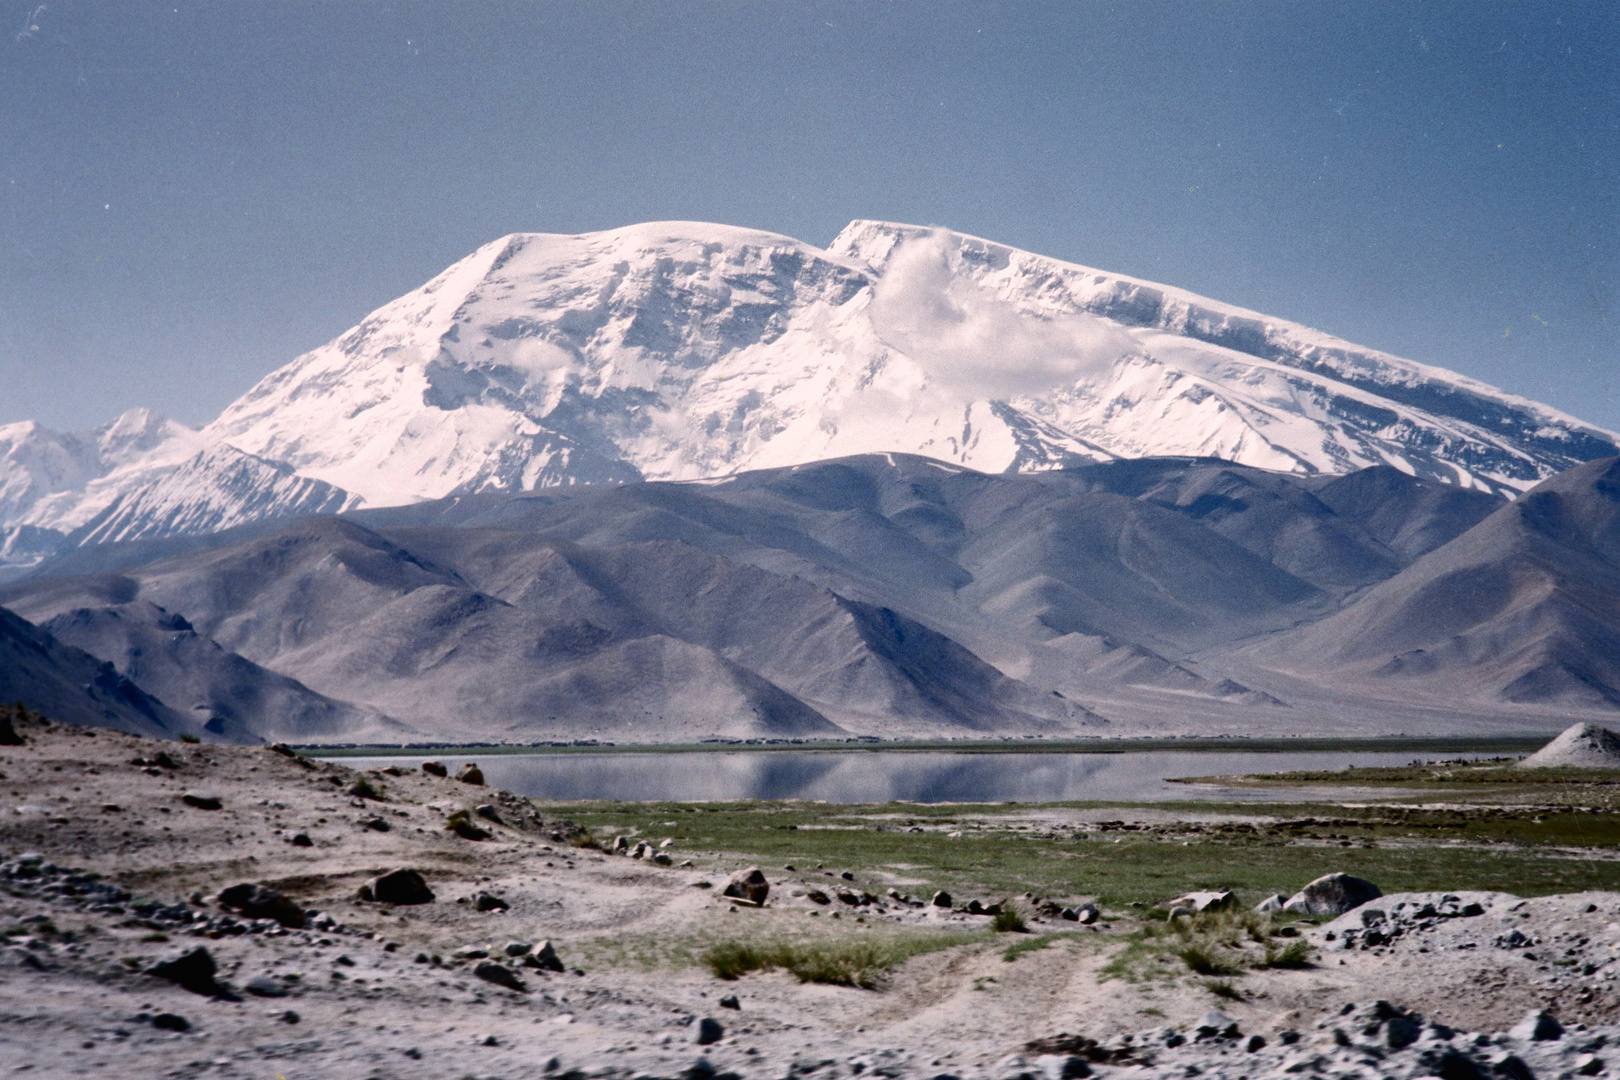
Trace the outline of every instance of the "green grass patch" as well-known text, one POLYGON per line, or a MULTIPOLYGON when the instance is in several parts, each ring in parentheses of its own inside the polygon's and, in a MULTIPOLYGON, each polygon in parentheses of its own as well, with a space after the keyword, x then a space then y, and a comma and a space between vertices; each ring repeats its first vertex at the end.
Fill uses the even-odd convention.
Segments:
POLYGON ((898 964, 922 954, 984 941, 985 934, 934 934, 846 941, 728 941, 715 944, 704 951, 700 959, 718 978, 732 980, 755 971, 786 970, 801 981, 873 989, 898 964))
POLYGON ((1055 933, 1041 934, 1016 943, 1005 949, 1003 953, 1003 961, 1012 962, 1027 954, 1043 950, 1061 941, 1070 940, 1083 940, 1095 936, 1075 931, 1063 931, 1055 933))

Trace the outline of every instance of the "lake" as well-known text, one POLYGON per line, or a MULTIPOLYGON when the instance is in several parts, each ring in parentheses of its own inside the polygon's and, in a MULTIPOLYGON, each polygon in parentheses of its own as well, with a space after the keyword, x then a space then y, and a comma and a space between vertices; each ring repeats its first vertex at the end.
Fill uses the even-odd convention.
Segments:
POLYGON ((464 762, 476 760, 490 785, 529 797, 552 800, 699 801, 802 799, 834 803, 939 802, 1172 801, 1212 798, 1302 802, 1326 796, 1313 790, 1261 791, 1168 783, 1171 777, 1203 776, 1409 764, 1415 753, 1335 751, 1289 752, 1152 750, 1110 753, 968 753, 877 751, 589 753, 342 757, 341 763, 358 769, 392 765, 413 768, 429 758, 443 762, 453 773, 464 762))

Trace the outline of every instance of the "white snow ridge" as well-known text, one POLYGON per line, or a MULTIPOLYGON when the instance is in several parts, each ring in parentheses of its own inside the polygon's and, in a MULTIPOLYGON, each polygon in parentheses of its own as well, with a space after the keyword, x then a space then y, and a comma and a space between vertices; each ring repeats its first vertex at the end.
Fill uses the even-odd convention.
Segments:
POLYGON ((584 235, 516 234, 488 244, 331 342, 269 375, 198 434, 140 411, 88 436, 60 436, 28 423, 0 428, 0 558, 17 568, 73 544, 206 531, 267 517, 409 503, 458 493, 645 479, 689 480, 873 451, 906 451, 987 471, 1052 469, 1074 461, 1191 454, 1300 473, 1344 473, 1376 463, 1466 487, 1514 494, 1575 463, 1616 452, 1616 435, 1476 382, 1161 285, 1069 264, 944 230, 857 220, 825 250, 776 234, 703 223, 661 222, 584 235), (107 448, 120 425, 142 433, 129 447, 107 448))

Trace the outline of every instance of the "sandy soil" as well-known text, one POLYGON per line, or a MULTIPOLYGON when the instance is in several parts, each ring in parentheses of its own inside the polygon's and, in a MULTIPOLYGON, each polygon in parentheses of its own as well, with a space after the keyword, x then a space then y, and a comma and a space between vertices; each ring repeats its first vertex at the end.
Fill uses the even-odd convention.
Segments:
POLYGON ((1002 958, 1008 937, 914 957, 875 991, 800 983, 780 972, 722 982, 689 957, 707 941, 806 935, 838 941, 868 935, 983 929, 984 919, 882 899, 838 918, 800 894, 825 881, 765 866, 774 888, 766 908, 739 907, 718 894, 741 860, 721 853, 672 850, 670 867, 570 845, 571 826, 524 799, 425 774, 368 775, 385 790, 382 803, 349 795, 358 773, 257 749, 176 744, 57 725, 27 730, 28 745, 0 750, 0 1071, 36 1076, 411 1077, 699 1076, 707 1069, 744 1075, 1016 1076, 1026 1043, 1065 1032, 1107 1042, 1157 1027, 1190 1030, 1217 1005, 1249 1035, 1312 1030, 1351 1004, 1386 999, 1463 1031, 1502 1031, 1533 1008, 1549 1008, 1567 1025, 1620 1020, 1614 958, 1620 955, 1620 893, 1518 900, 1499 894, 1458 894, 1482 910, 1465 918, 1417 914, 1443 897, 1384 897, 1384 931, 1369 938, 1357 912, 1307 933, 1322 949, 1313 968, 1246 974, 1242 1000, 1218 999, 1200 978, 1103 979, 1102 970, 1133 925, 1127 912, 1094 929, 1052 919, 1031 928, 1073 934, 1010 962, 1002 958), (222 910, 214 896, 237 882, 263 882, 323 916, 293 931, 222 910), (358 886, 396 866, 420 870, 437 896, 433 903, 393 907, 356 900, 358 886), (201 945, 218 965, 219 996, 194 992, 144 972, 158 960, 201 945), (506 942, 552 942, 565 970, 541 971, 503 956, 506 942), (475 975, 479 959, 454 957, 469 946, 495 951, 525 989, 504 989, 475 975), (444 827, 450 813, 486 804, 501 822, 472 814, 489 839, 463 840, 444 827), (718 1042, 695 1045, 705 1017, 723 1026, 718 1042), (505 910, 475 911, 480 891, 503 899, 505 910), (183 1017, 185 1031, 159 1026, 164 1016, 183 1017))

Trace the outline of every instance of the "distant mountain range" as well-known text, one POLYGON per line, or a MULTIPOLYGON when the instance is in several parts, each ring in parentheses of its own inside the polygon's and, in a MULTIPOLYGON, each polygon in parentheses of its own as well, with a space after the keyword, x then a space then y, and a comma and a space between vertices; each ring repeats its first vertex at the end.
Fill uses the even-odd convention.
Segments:
POLYGON ((517 495, 486 493, 232 532, 94 549, 55 562, 53 574, 0 589, 0 601, 60 647, 94 654, 174 714, 219 737, 328 742, 601 739, 624 742, 743 738, 1292 733, 1482 732, 1566 727, 1569 716, 1620 708, 1620 458, 1584 464, 1511 501, 1376 467, 1336 478, 1279 473, 1208 459, 1140 459, 1021 474, 986 474, 912 455, 878 454, 747 473, 717 482, 645 482, 517 495))
POLYGON ((1168 287, 1051 259, 944 230, 857 220, 823 250, 780 235, 701 223, 656 223, 579 236, 518 234, 490 243, 333 341, 272 373, 199 432, 139 409, 94 432, 64 436, 29 422, 0 427, 0 579, 73 547, 215 531, 268 518, 398 505, 476 492, 512 493, 585 483, 699 479, 861 453, 910 452, 987 472, 1027 471, 1122 458, 1191 454, 1308 476, 1342 474, 1377 464, 1486 493, 1514 494, 1576 463, 1617 453, 1617 435, 1455 374, 1358 347, 1308 329, 1168 287))
POLYGON ((1620 708, 1620 476, 1616 435, 1484 385, 1171 288, 1060 262, 947 231, 856 221, 824 251, 773 233, 668 222, 580 236, 515 235, 486 246, 337 339, 271 374, 199 432, 141 409, 89 434, 61 435, 29 422, 0 429, 0 605, 0 691, 82 722, 246 740, 333 741, 740 738, 1521 730, 1620 708))

